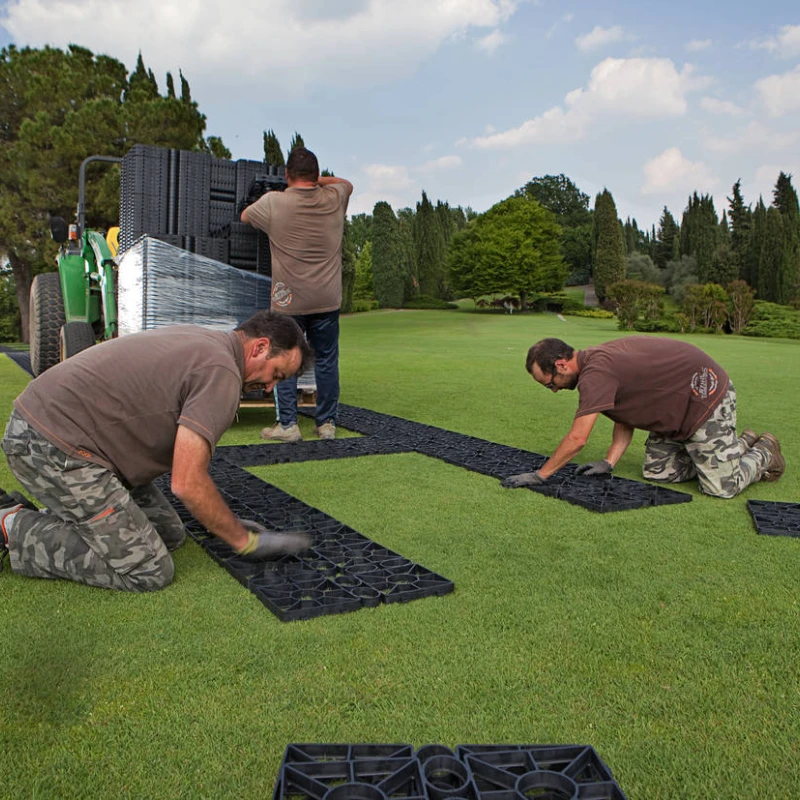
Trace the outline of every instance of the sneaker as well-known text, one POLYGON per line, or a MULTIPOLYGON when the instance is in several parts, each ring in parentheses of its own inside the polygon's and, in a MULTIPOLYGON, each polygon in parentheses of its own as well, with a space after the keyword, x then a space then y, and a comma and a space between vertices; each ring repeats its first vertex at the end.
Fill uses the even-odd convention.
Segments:
POLYGON ((759 437, 755 431, 751 429, 745 429, 739 437, 744 443, 747 449, 750 449, 755 444, 759 437))
POLYGON ((778 481, 785 471, 785 460, 781 452, 779 440, 772 433, 764 433, 759 438, 753 447, 767 452, 768 458, 767 464, 761 480, 768 482, 778 481))
POLYGON ((319 439, 326 440, 331 440, 335 439, 335 435, 336 427, 333 421, 329 420, 319 426, 315 427, 315 432, 319 439))
POLYGON ((14 504, 16 505, 0 508, 0 531, 2 535, 0 535, 0 554, 7 550, 8 536, 8 518, 14 515, 24 507, 20 504, 14 504))
POLYGON ((298 425, 295 423, 289 426, 285 427, 278 423, 269 428, 265 428, 260 432, 260 436, 263 440, 286 442, 297 442, 302 440, 302 435, 298 425))

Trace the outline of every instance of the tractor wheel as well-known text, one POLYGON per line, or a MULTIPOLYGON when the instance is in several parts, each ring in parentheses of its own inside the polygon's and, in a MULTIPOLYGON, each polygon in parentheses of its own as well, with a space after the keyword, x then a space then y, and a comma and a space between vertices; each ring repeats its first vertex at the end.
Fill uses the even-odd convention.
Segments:
POLYGON ((60 336, 60 355, 62 361, 94 345, 96 340, 93 328, 89 323, 79 321, 67 322, 61 329, 60 336))
POLYGON ((31 369, 35 377, 60 361, 60 332, 65 320, 65 314, 59 273, 41 273, 35 277, 31 287, 29 313, 29 330, 31 369))

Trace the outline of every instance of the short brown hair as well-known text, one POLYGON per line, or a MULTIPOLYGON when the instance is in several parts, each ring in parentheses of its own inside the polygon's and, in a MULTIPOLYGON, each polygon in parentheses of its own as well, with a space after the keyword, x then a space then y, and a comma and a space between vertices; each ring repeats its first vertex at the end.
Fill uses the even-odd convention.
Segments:
POLYGON ((234 330, 243 332, 249 339, 268 338, 270 342, 270 357, 276 356, 299 347, 302 359, 299 373, 310 368, 314 360, 313 352, 301 329, 291 316, 266 310, 257 312, 234 330))
POLYGON ((296 147, 291 152, 287 161, 286 168, 287 177, 296 180, 312 181, 316 182, 319 178, 319 166, 317 158, 313 152, 303 147, 296 147))
POLYGON ((574 354, 574 349, 562 340, 555 338, 546 338, 539 341, 529 349, 526 360, 526 371, 531 374, 535 362, 544 373, 551 374, 555 372, 555 362, 562 359, 570 360, 574 354))

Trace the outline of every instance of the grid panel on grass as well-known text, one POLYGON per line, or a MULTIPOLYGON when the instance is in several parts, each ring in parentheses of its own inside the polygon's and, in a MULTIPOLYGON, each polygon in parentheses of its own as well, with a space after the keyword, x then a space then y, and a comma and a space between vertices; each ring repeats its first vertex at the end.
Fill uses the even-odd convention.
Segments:
POLYGON ((442 745, 426 745, 418 749, 406 744, 289 744, 285 751, 273 792, 273 800, 456 800, 522 800, 531 796, 553 800, 625 800, 625 795, 609 768, 590 745, 459 745, 454 750, 442 745))

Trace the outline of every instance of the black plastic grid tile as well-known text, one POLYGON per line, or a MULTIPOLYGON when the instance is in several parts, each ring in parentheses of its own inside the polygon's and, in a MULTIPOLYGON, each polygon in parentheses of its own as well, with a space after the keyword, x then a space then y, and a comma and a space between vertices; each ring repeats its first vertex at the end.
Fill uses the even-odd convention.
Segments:
POLYGON ((590 745, 460 745, 453 749, 440 745, 426 745, 418 749, 406 744, 290 744, 286 748, 271 800, 429 800, 522 800, 535 797, 541 800, 625 800, 625 795, 608 767, 590 745))
MULTIPOLYGON (((451 464, 502 480, 511 475, 538 470, 547 459, 543 455, 365 409, 340 404, 336 424, 363 434, 381 443, 385 453, 411 451, 439 459, 451 464)), ((657 485, 611 476, 600 478, 575 475, 576 465, 572 464, 563 468, 543 485, 529 488, 533 491, 601 513, 688 502, 692 499, 691 495, 657 485)), ((291 457, 296 461, 303 460, 302 450, 291 457)), ((300 408, 300 413, 311 416, 314 410, 300 408)), ((305 443, 288 445, 295 448, 309 446, 305 443)), ((332 457, 347 457, 338 453, 332 457)))
POLYGON ((757 533, 766 535, 779 536, 800 537, 800 503, 748 500, 747 507, 752 517, 757 533))
POLYGON ((361 608, 447 594, 454 589, 452 581, 408 560, 399 554, 378 544, 321 511, 306 504, 218 456, 211 464, 210 473, 226 502, 238 517, 255 520, 275 531, 303 530, 312 537, 313 546, 301 554, 255 563, 238 556, 228 545, 207 532, 169 492, 167 475, 159 483, 183 520, 188 532, 215 561, 258 597, 260 601, 283 622, 357 610, 361 608))

